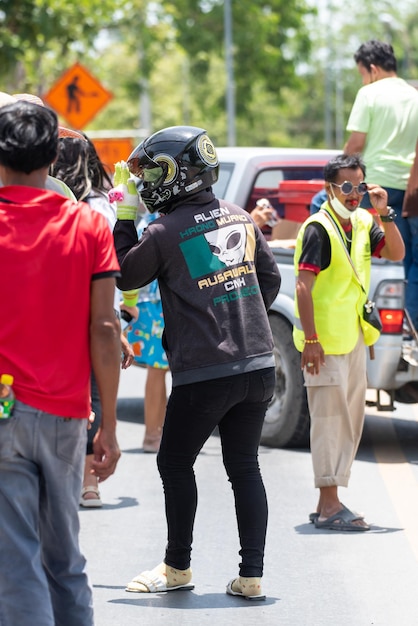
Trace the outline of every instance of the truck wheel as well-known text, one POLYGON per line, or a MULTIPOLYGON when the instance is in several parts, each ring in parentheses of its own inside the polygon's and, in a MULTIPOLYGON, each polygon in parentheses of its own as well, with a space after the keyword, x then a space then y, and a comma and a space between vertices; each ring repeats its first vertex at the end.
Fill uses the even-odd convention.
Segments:
POLYGON ((274 349, 276 373, 276 385, 274 395, 266 413, 260 444, 273 447, 309 447, 309 429, 310 421, 305 388, 303 384, 303 376, 300 367, 300 354, 294 346, 292 335, 292 328, 288 322, 276 314, 270 314, 269 319, 274 341, 274 349))

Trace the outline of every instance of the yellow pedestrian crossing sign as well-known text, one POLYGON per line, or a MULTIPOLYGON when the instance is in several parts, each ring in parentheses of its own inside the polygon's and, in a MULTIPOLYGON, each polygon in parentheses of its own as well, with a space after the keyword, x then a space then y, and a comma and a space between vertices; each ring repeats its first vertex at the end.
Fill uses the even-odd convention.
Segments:
POLYGON ((112 98, 113 94, 103 87, 99 81, 83 66, 79 63, 75 63, 72 67, 62 74, 58 80, 46 94, 42 96, 43 101, 46 103, 60 115, 65 118, 72 127, 76 129, 81 129, 87 125, 96 115, 112 98))

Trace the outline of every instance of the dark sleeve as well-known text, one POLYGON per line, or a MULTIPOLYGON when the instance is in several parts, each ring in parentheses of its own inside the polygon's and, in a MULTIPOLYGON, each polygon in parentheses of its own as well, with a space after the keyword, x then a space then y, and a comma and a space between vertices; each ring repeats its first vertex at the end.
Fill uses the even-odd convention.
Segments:
POLYGON ((120 277, 121 275, 120 271, 111 271, 109 272, 103 272, 97 273, 92 275, 92 281, 94 280, 113 277, 116 278, 120 277))
POLYGON ((305 270, 312 271, 317 274, 329 266, 331 258, 331 246, 329 237, 324 227, 319 222, 312 222, 306 226, 303 238, 302 249, 298 264, 300 270, 305 270))
POLYGON ((159 257, 153 238, 149 236, 149 228, 144 230, 139 242, 135 225, 133 221, 127 220, 118 220, 113 231, 116 252, 121 271, 121 277, 117 281, 117 287, 123 291, 140 288, 149 283, 157 277, 159 265, 158 263, 159 257))
POLYGON ((259 229, 255 226, 257 242, 256 271, 261 293, 266 309, 269 310, 279 291, 281 283, 281 275, 277 263, 271 250, 264 236, 259 229))
POLYGON ((138 236, 134 221, 128 220, 118 220, 115 225, 113 232, 115 247, 119 264, 122 265, 123 260, 130 249, 138 243, 138 236))
POLYGON ((370 240, 371 252, 372 256, 380 256, 379 251, 384 247, 385 243, 385 235, 382 229, 378 226, 374 220, 370 230, 370 240))

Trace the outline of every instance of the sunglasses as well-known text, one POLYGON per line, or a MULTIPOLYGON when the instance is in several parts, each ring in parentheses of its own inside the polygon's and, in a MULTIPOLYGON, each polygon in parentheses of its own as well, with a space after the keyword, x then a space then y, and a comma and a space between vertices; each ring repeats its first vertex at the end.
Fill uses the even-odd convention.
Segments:
POLYGON ((354 185, 349 181, 344 181, 341 185, 333 182, 330 184, 340 188, 342 194, 347 195, 351 194, 355 190, 360 195, 365 195, 368 190, 367 183, 363 181, 358 186, 354 185))

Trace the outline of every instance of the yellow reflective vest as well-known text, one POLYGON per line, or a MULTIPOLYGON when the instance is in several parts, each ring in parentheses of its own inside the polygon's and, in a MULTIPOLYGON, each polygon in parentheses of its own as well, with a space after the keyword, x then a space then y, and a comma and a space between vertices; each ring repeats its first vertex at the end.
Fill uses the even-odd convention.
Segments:
MULTIPOLYGON (((344 249, 345 234, 331 207, 326 203, 321 210, 306 220, 300 230, 297 238, 294 258, 295 272, 297 277, 304 233, 308 224, 319 222, 325 229, 329 236, 331 247, 331 258, 330 265, 316 276, 312 292, 315 326, 317 334, 325 354, 346 354, 352 351, 357 343, 360 325, 362 321, 363 310, 370 284, 371 259, 370 232, 373 222, 373 217, 367 210, 358 208, 352 216, 352 231, 351 258, 366 293, 364 293, 344 249), (341 233, 342 241, 330 219, 331 218, 341 233)), ((297 349, 302 353, 304 346, 304 333, 301 326, 296 296, 295 298, 295 317, 293 333, 294 342, 297 349)), ((379 332, 367 329, 364 332, 366 345, 370 345, 376 341, 379 336, 379 332)))

